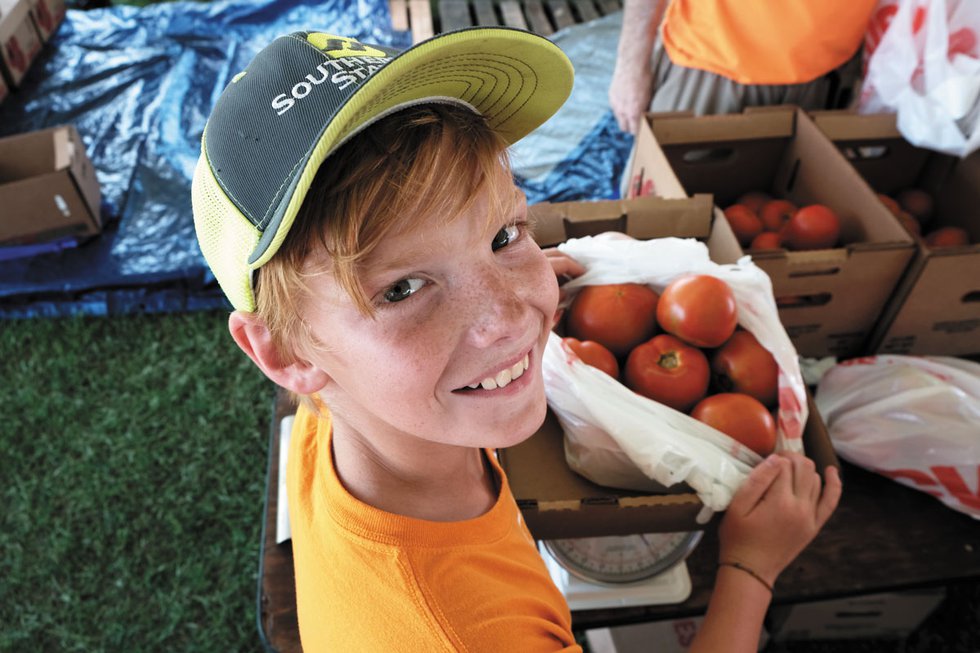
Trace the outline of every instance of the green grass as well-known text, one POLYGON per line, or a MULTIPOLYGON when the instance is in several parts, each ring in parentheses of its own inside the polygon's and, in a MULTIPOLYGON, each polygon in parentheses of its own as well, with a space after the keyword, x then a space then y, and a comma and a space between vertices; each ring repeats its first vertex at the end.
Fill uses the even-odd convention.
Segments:
POLYGON ((256 588, 272 386, 230 340, 222 313, 0 322, 0 453, 3 461, 0 476, 0 651, 260 651, 255 618, 256 588))

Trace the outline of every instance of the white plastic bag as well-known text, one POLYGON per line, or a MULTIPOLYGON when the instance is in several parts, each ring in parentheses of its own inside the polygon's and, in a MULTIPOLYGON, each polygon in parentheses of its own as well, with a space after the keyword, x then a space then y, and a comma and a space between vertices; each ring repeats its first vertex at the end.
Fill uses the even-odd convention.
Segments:
MULTIPOLYGON (((571 468, 600 485, 656 492, 685 481, 697 494, 707 509, 702 518, 727 507, 731 496, 760 457, 726 435, 685 414, 637 394, 604 373, 584 363, 552 333, 544 355, 543 370, 548 403, 560 421, 565 434, 566 457, 571 468)), ((735 294, 739 324, 754 335, 773 354, 779 367, 778 449, 802 451, 802 430, 807 418, 806 394, 795 350, 779 320, 769 277, 746 257, 736 265, 718 265, 709 259, 707 246, 693 239, 669 238, 641 241, 615 233, 566 241, 558 248, 584 265, 588 272, 564 285, 568 303, 583 286, 627 282, 644 283, 660 293, 671 280, 688 273, 710 274, 727 282, 735 294)))
POLYGON ((835 451, 849 461, 934 496, 955 509, 980 519, 980 364, 951 357, 922 357, 884 355, 856 359, 839 364, 825 375, 818 386, 816 404, 828 427, 835 451))
POLYGON ((872 51, 867 60, 867 70, 858 106, 859 113, 896 112, 898 130, 911 144, 963 157, 980 147, 980 7, 976 0, 882 0, 875 11, 869 27, 866 48, 872 51))

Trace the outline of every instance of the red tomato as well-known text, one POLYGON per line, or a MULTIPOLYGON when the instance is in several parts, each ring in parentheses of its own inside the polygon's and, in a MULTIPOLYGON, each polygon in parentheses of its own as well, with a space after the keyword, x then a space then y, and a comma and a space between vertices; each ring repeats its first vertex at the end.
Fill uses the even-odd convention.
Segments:
POLYGON ((585 363, 598 369, 615 378, 618 378, 619 370, 618 362, 614 355, 604 346, 594 341, 581 341, 572 337, 566 337, 562 339, 576 355, 585 363))
POLYGON ((764 405, 749 395, 738 393, 721 393, 708 396, 698 403, 692 411, 691 416, 726 434, 763 457, 772 453, 775 449, 776 437, 776 428, 774 419, 764 405))
POLYGON ((786 224, 782 232, 784 241, 791 248, 797 250, 820 249, 831 248, 835 246, 840 236, 840 220, 836 213, 828 207, 818 204, 814 204, 800 208, 786 224))
POLYGON ((650 338, 656 332, 656 313, 659 295, 648 287, 640 284, 627 283, 589 286, 583 287, 573 300, 568 312, 566 325, 567 335, 582 340, 592 340, 604 346, 617 356, 624 356, 636 345, 650 338))
POLYGON ((737 324, 737 309, 733 292, 726 282, 711 275, 688 275, 674 280, 664 289, 657 307, 657 320, 663 330, 676 336, 688 343, 700 347, 718 347, 730 338, 737 324))
POLYGON ((785 224, 798 210, 796 205, 784 199, 773 199, 765 204, 759 213, 765 231, 769 231, 778 232, 785 224))
POLYGON ((925 243, 930 247, 938 248, 941 247, 951 247, 968 245, 970 243, 968 233, 963 229, 958 227, 946 226, 932 231, 925 236, 925 243))
POLYGON ((755 398, 769 408, 776 407, 778 400, 778 366, 772 354, 760 344, 754 335, 747 331, 739 330, 720 348, 713 353, 711 359, 711 367, 714 384, 720 392, 737 392, 747 394, 755 398))
POLYGON ((740 204, 735 204, 728 207, 724 210, 724 214, 741 246, 746 247, 762 230, 762 224, 758 216, 750 209, 744 205, 740 204))
POLYGON ((737 204, 741 204, 747 207, 753 211, 758 215, 761 210, 763 205, 771 199, 771 196, 767 193, 759 191, 750 191, 739 197, 736 201, 737 204))
POLYGON ((922 224, 928 223, 933 216, 934 206, 934 202, 932 196, 926 191, 919 188, 908 188, 901 191, 896 195, 896 199, 901 208, 908 212, 922 224))
POLYGON ((682 412, 686 412, 703 397, 707 391, 710 376, 708 361, 703 352, 670 335, 661 334, 634 348, 628 356, 624 370, 624 384, 638 393, 682 412))
POLYGON ((775 249, 780 249, 782 246, 782 239, 778 232, 766 231, 756 236, 752 241, 749 247, 750 250, 775 249))
POLYGON ((899 212, 896 217, 897 217, 904 227, 912 236, 917 237, 921 236, 921 224, 909 213, 903 210, 899 209, 899 212))

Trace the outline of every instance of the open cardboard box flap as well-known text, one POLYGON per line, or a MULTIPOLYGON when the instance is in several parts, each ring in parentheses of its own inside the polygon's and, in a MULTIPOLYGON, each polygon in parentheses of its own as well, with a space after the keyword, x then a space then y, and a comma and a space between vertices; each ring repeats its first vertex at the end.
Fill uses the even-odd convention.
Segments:
POLYGON ((608 231, 619 231, 639 240, 668 236, 698 238, 704 238, 710 229, 713 200, 710 195, 699 194, 689 199, 666 199, 652 196, 625 200, 613 200, 586 202, 539 203, 528 208, 534 222, 535 239, 541 247, 553 246, 572 238, 584 237, 608 231))

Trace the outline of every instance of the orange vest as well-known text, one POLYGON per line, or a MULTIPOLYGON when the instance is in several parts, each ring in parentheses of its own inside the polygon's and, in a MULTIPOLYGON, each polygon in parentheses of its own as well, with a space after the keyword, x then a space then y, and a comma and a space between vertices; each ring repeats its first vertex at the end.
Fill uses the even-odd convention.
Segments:
POLYGON ((303 651, 356 651, 360 653, 396 653, 400 651, 495 653, 507 651, 582 653, 572 636, 570 610, 552 580, 523 521, 504 474, 492 454, 490 459, 501 482, 498 500, 488 512, 476 518, 459 522, 433 522, 385 512, 357 500, 344 488, 334 468, 331 450, 331 420, 328 413, 318 418, 301 405, 296 415, 290 442, 287 473, 288 504, 294 560, 299 630, 303 651))
POLYGON ((662 28, 663 44, 672 62, 681 66, 709 71, 743 84, 791 84, 808 82, 825 74, 847 61, 860 47, 877 0, 672 0, 666 12, 662 28))

